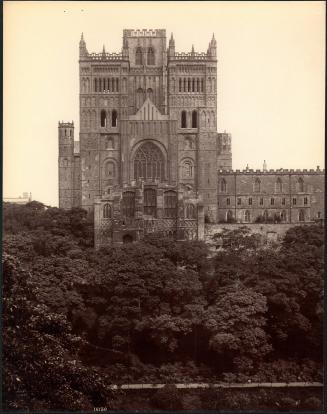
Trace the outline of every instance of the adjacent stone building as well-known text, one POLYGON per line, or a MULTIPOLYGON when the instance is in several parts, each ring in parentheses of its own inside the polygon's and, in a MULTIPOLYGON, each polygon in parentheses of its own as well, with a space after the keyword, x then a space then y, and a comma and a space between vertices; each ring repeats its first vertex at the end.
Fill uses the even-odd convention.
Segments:
POLYGON ((59 208, 82 207, 95 217, 95 242, 97 247, 113 242, 133 241, 141 238, 148 232, 161 232, 176 239, 204 238, 204 222, 252 222, 258 220, 310 221, 323 214, 323 188, 324 176, 322 171, 255 171, 232 172, 231 134, 217 132, 217 44, 213 35, 206 52, 196 53, 193 48, 188 54, 175 52, 175 42, 172 35, 167 49, 165 29, 153 30, 124 30, 122 53, 107 53, 104 47, 102 53, 89 53, 82 34, 79 47, 80 105, 80 124, 79 141, 74 141, 74 123, 59 122, 59 208))

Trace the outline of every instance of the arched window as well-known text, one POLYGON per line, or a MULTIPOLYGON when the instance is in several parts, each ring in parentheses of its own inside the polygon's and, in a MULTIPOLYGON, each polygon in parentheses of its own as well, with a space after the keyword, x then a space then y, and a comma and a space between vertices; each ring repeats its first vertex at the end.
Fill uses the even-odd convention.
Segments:
POLYGON ((155 58, 154 49, 151 47, 148 48, 147 59, 147 65, 155 65, 155 58))
POLYGON ((188 137, 185 137, 184 142, 184 150, 188 150, 192 149, 193 146, 192 139, 188 137))
POLYGON ((114 147, 114 142, 112 138, 108 138, 106 142, 106 149, 113 149, 114 147))
POLYGON ((196 87, 197 92, 200 92, 200 81, 198 77, 196 83, 197 81, 197 89, 196 87))
POLYGON ((226 193, 227 189, 227 184, 225 179, 223 178, 220 182, 220 190, 222 193, 226 193))
POLYGON ((144 190, 144 214, 149 215, 156 217, 157 209, 157 203, 156 190, 154 189, 148 188, 144 190))
POLYGON ((186 92, 187 90, 187 80, 185 77, 184 79, 183 82, 184 80, 183 84, 184 88, 183 86, 183 91, 186 92))
POLYGON ((164 217, 169 218, 176 218, 177 216, 177 194, 175 191, 169 190, 164 193, 164 217))
POLYGON ((197 128, 197 111, 195 110, 193 111, 192 112, 192 128, 197 128))
POLYGON ((247 210, 245 212, 245 222, 250 222, 250 212, 251 211, 247 210))
POLYGON ((158 179, 162 182, 165 178, 165 164, 163 155, 160 149, 156 145, 151 142, 147 142, 140 146, 137 151, 135 155, 134 162, 134 179, 153 180, 158 179))
POLYGON ((232 210, 228 210, 226 217, 226 221, 229 222, 233 221, 233 214, 232 210))
POLYGON ((269 217, 268 212, 269 211, 265 210, 263 215, 265 223, 266 222, 267 222, 269 217))
POLYGON ((112 112, 112 127, 117 127, 117 112, 118 111, 114 110, 112 112))
POLYGON ((204 79, 201 79, 201 92, 205 91, 204 90, 204 79))
POLYGON ((304 210, 300 209, 302 210, 299 210, 299 220, 300 222, 304 222, 305 220, 305 214, 304 210))
POLYGON ((152 88, 148 88, 147 91, 147 98, 150 98, 148 99, 153 100, 153 90, 152 88))
POLYGON ((179 82, 179 92, 182 92, 182 80, 180 77, 179 82))
POLYGON ((276 193, 277 192, 279 193, 282 192, 282 182, 281 178, 278 178, 275 184, 276 193))
POLYGON ((192 92, 195 92, 195 80, 196 79, 192 78, 192 92))
POLYGON ((127 191, 123 193, 122 202, 122 212, 123 216, 128 217, 134 217, 135 213, 135 193, 132 191, 127 191))
POLYGON ((111 218, 111 207, 109 203, 106 203, 103 208, 103 218, 111 218))
POLYGON ((97 92, 97 79, 94 79, 94 92, 97 92))
POLYGON ((186 215, 186 219, 195 219, 196 217, 196 210, 194 205, 192 204, 187 204, 186 207, 186 212, 185 210, 186 215))
POLYGON ((106 111, 102 110, 100 115, 101 127, 106 127, 107 125, 107 118, 106 111))
POLYGON ((104 176, 109 179, 111 179, 115 177, 116 175, 115 166, 114 162, 110 161, 107 161, 104 166, 104 176))
POLYGON ((142 65, 143 63, 143 58, 142 49, 141 47, 137 47, 136 51, 135 60, 135 64, 138 65, 142 65))
POLYGON ((191 92, 191 80, 192 79, 188 78, 188 92, 191 92))
POLYGON ((182 111, 181 114, 181 128, 185 128, 187 127, 186 112, 187 111, 182 111))
POLYGON ((254 183, 254 192, 260 192, 261 190, 261 183, 260 179, 257 178, 254 183))
POLYGON ((184 160, 182 163, 182 178, 187 179, 191 178, 193 177, 194 169, 193 165, 193 161, 188 159, 189 160, 184 160))
POLYGON ((284 209, 281 213, 281 220, 282 222, 286 222, 287 219, 286 212, 284 209))
POLYGON ((304 192, 304 181, 302 177, 301 176, 298 180, 298 191, 300 192, 304 192))
POLYGON ((136 104, 138 110, 142 105, 144 102, 144 90, 142 88, 138 88, 136 92, 136 104))

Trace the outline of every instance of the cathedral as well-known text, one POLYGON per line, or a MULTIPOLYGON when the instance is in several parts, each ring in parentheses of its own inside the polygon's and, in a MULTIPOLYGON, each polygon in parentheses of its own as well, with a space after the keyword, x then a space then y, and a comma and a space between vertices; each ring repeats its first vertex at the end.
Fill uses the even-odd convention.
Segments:
POLYGON ((123 30, 123 43, 121 53, 107 53, 104 47, 102 53, 89 53, 82 34, 79 46, 80 122, 79 141, 74 140, 74 123, 59 122, 58 130, 59 148, 59 207, 65 209, 80 207, 94 215, 95 247, 138 240, 148 233, 156 232, 179 240, 204 238, 206 226, 212 223, 289 223, 310 222, 323 217, 324 191, 324 170, 268 170, 265 164, 262 170, 232 170, 231 134, 217 132, 217 45, 214 35, 210 41, 206 52, 176 52, 172 34, 167 47, 165 29, 147 30, 123 30))

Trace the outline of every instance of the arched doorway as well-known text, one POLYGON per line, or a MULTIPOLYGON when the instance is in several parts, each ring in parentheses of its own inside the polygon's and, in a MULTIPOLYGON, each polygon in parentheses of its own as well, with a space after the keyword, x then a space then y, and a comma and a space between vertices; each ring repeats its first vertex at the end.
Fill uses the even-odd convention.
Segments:
POLYGON ((133 241, 133 237, 129 234, 125 234, 122 239, 123 240, 123 244, 132 243, 133 241))
POLYGON ((139 147, 135 154, 134 161, 134 179, 139 180, 139 179, 148 180, 153 180, 157 179, 161 182, 165 180, 165 162, 164 157, 161 151, 158 146, 151 142, 146 142, 139 147))

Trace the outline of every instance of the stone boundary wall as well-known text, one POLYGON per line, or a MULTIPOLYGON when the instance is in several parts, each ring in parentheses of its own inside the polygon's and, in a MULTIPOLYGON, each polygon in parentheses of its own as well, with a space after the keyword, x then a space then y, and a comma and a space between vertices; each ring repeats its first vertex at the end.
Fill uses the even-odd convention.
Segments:
MULTIPOLYGON (((324 383, 316 382, 294 382, 286 383, 279 383, 220 383, 216 384, 206 383, 184 383, 186 384, 179 383, 173 384, 179 389, 187 389, 210 388, 234 388, 238 389, 247 388, 322 388, 324 383)), ((113 390, 125 389, 123 390, 148 389, 157 389, 162 388, 167 384, 128 384, 116 385, 114 384, 108 387, 113 390)))

